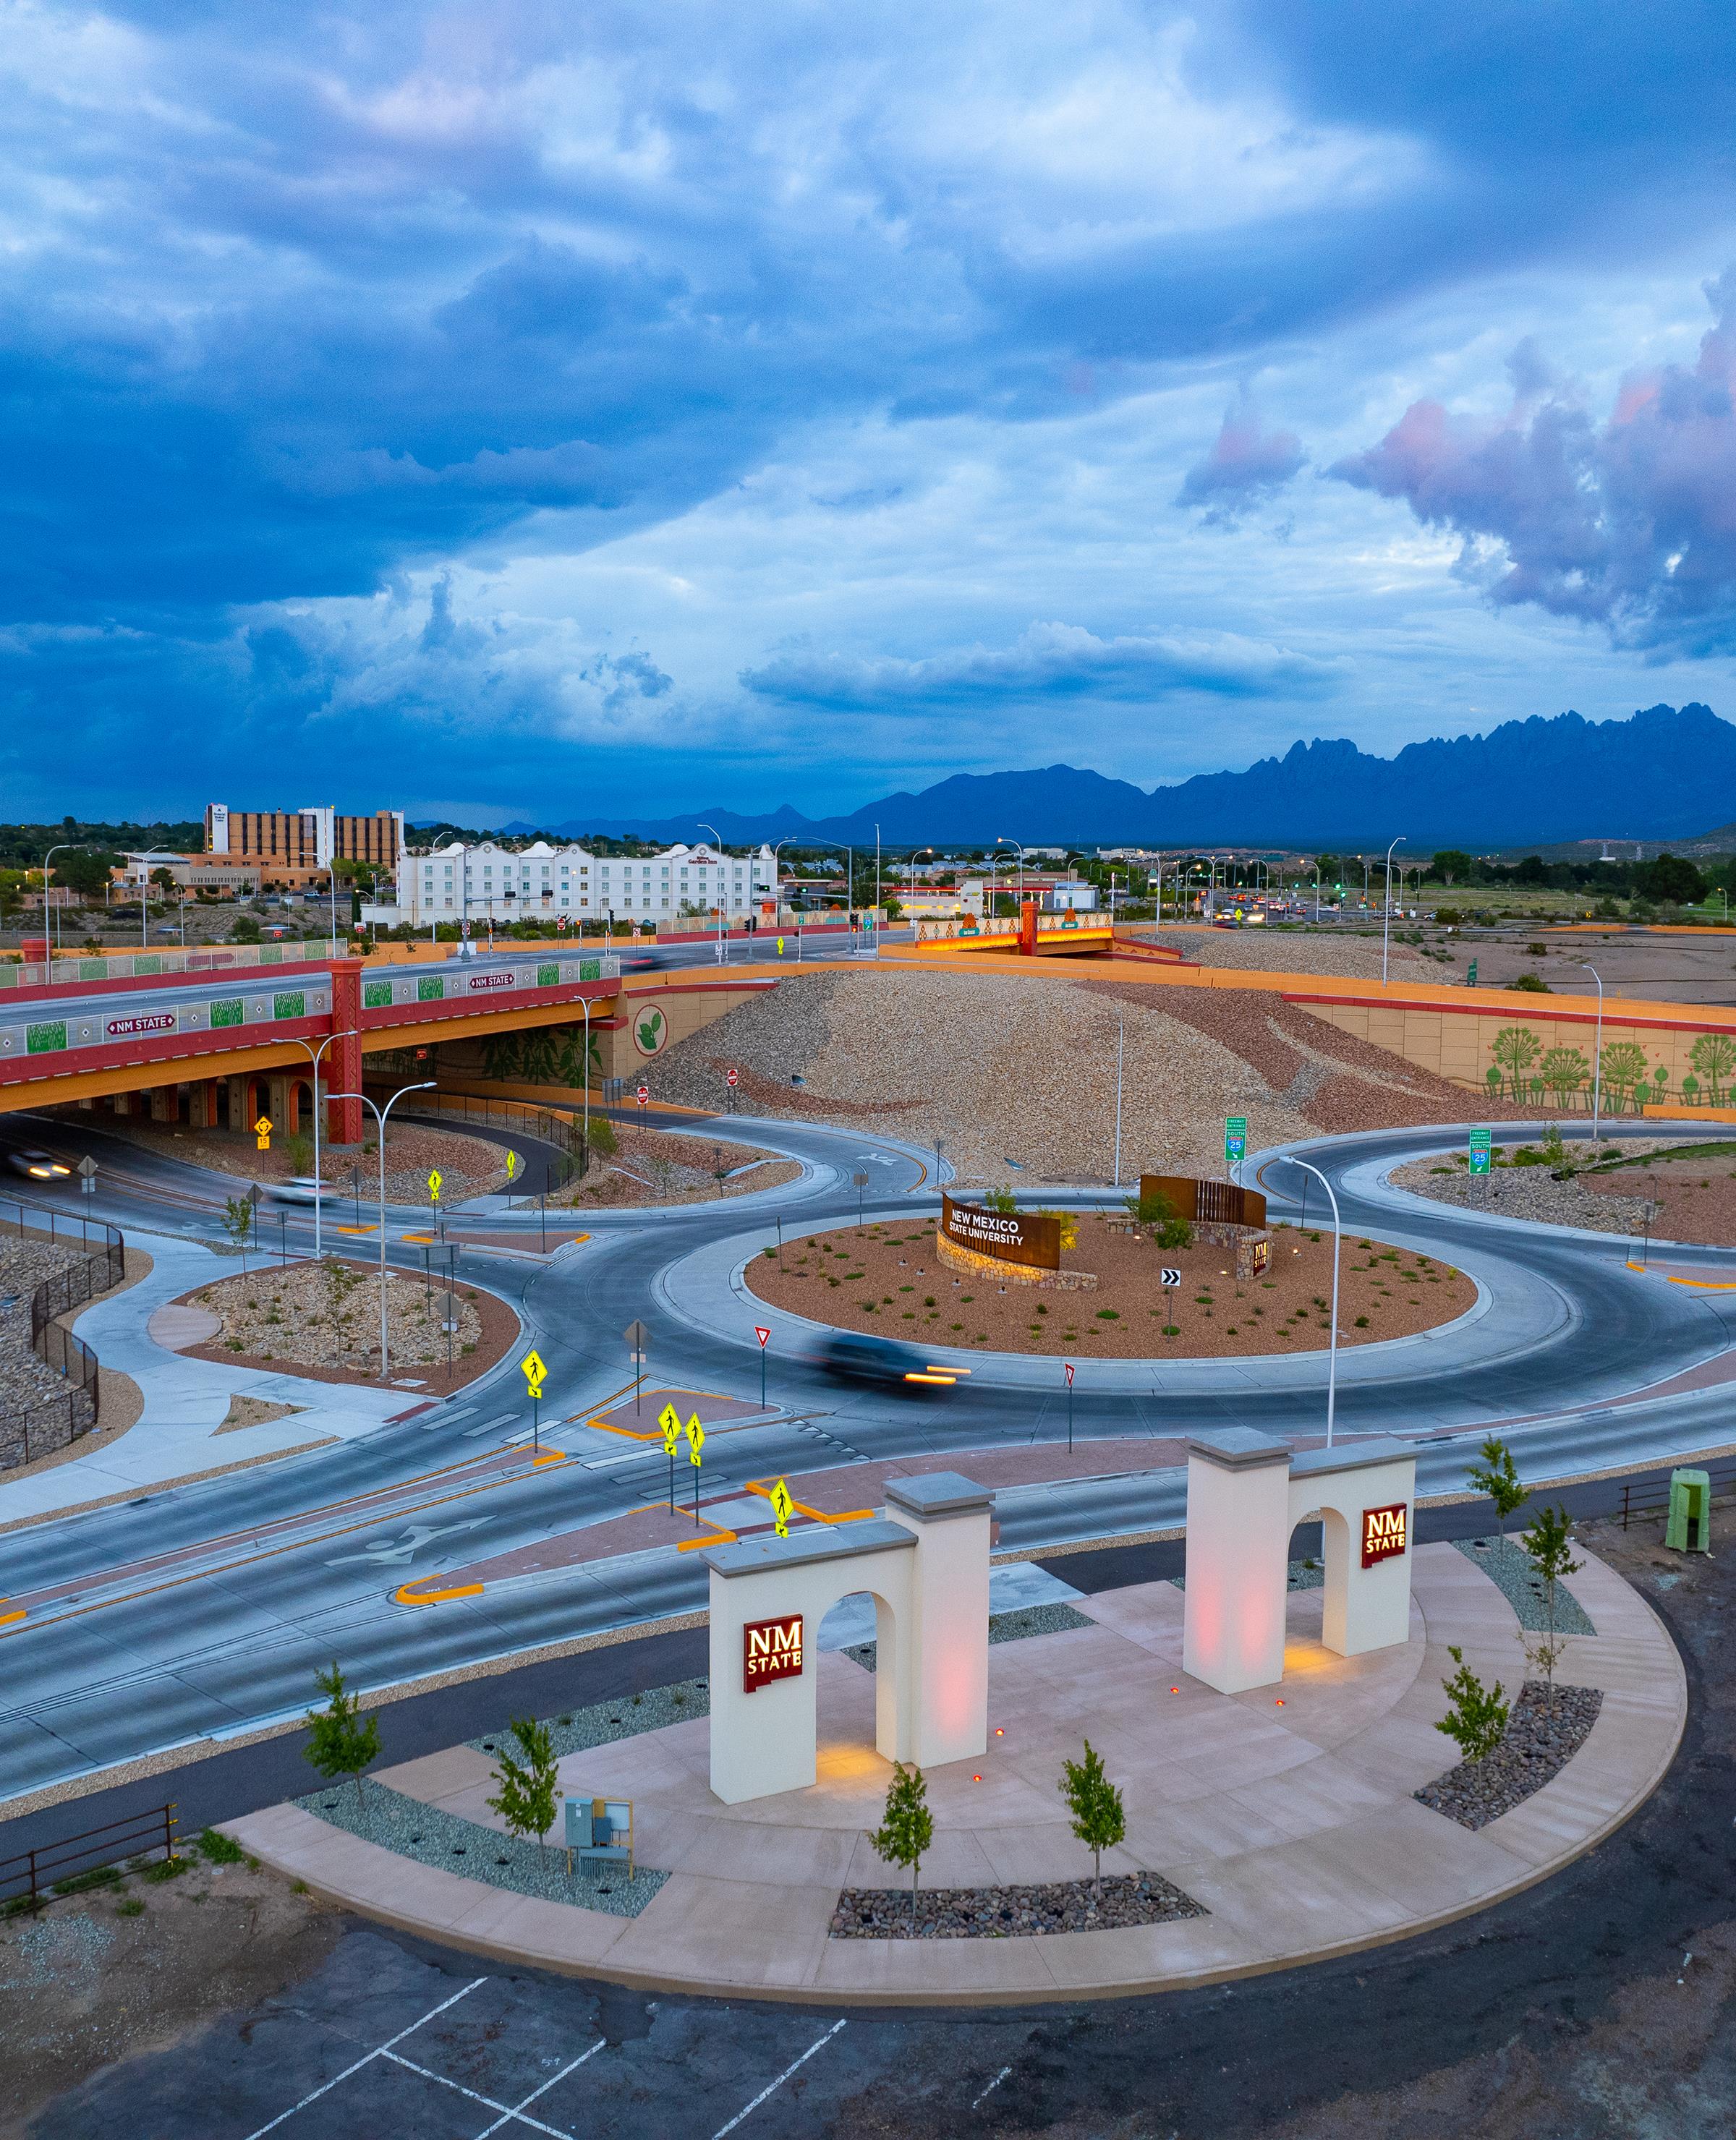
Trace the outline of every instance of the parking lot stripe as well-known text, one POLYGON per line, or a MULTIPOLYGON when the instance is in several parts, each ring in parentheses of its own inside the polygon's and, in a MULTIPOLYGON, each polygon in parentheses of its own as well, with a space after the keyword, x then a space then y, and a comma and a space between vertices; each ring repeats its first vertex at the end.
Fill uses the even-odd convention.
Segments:
POLYGON ((351 2066, 247 2137, 248 2140, 263 2140, 267 2134, 357 2072, 376 2056, 389 2055, 395 2046, 489 1980, 484 1976, 472 1980, 391 2039, 353 2063, 351 2066))
POLYGON ((424 2079, 435 2082, 488 2108, 503 2112, 507 2119, 517 2120, 552 2137, 552 2140, 575 2140, 575 2137, 559 2128, 553 2128, 426 2068, 423 2068, 392 2050, 384 2050, 379 2054, 424 2079))
POLYGON ((519 2116, 529 2104, 558 2083, 602 2048, 607 2039, 599 2038, 591 2047, 534 2090, 511 2111, 505 2113, 479 2136, 479 2140, 487 2140, 511 2118, 519 2116))
POLYGON ((804 2064, 828 2043, 846 2025, 845 2019, 840 2019, 730 2120, 714 2137, 714 2140, 723 2140, 783 2085, 804 2064))

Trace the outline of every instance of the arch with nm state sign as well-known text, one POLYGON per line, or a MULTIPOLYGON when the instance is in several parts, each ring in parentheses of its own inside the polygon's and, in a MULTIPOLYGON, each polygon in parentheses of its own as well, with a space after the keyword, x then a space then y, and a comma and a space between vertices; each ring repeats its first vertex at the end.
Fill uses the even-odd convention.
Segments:
POLYGON ((876 1748, 885 1758, 926 1766, 978 1757, 986 1750, 989 1558, 993 1494, 957 1474, 942 1472, 888 1481, 887 1520, 856 1523, 834 1532, 712 1548, 704 1555, 710 1567, 711 1789, 728 1804, 813 1785, 817 1778, 818 1706, 814 1645, 824 1615, 843 1597, 867 1590, 877 1608, 876 1748))

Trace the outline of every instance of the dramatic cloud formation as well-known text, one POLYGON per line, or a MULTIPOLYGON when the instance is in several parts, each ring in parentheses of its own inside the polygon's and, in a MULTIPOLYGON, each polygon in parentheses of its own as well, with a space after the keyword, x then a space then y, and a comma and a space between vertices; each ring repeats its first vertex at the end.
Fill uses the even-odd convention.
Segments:
POLYGON ((1205 457, 1188 470, 1176 503, 1186 506, 1207 506, 1221 518, 1283 487, 1301 469, 1304 459, 1296 434, 1283 429, 1263 430, 1246 388, 1226 411, 1220 430, 1205 457))
POLYGON ((1435 400, 1416 401, 1377 447, 1340 462, 1331 472, 1361 487, 1407 501, 1419 518, 1465 537, 1461 564, 1502 605, 1534 603, 1558 615, 1601 621, 1625 643, 1712 654, 1736 645, 1736 270, 1707 288, 1717 322, 1703 337, 1696 365, 1638 368, 1625 377, 1608 420, 1600 427, 1544 366, 1533 344, 1522 345, 1509 365, 1517 390, 1511 410, 1499 420, 1455 417, 1435 400), (1499 546, 1494 561, 1485 556, 1485 542, 1499 546))
POLYGON ((268 768, 324 760, 351 798, 523 815, 526 795, 756 802, 770 760, 814 808, 935 771, 1053 753, 1060 717, 1097 764, 1143 783, 1283 748, 1326 695, 1335 726, 1374 746, 1559 706, 1718 696, 1719 675, 1634 680, 1641 660, 1706 660, 1732 644, 1726 301, 1695 364, 1694 286, 1731 255, 1724 113, 1704 87, 1736 69, 1736 10, 1696 0, 1668 11, 1527 9, 1491 0, 1372 10, 1364 0, 1109 0, 1070 14, 1024 0, 942 0, 917 17, 870 11, 411 0, 171 7, 151 0, 0 0, 0 193, 7 241, 0 347, 0 767, 16 812, 196 807, 208 788, 263 802, 268 768), (1474 420, 1490 351, 1535 336, 1584 398, 1526 356, 1512 411, 1474 420), (1303 482, 1260 513, 1301 466, 1300 446, 1457 540, 1464 561, 1355 487, 1303 482))
POLYGON ((998 650, 974 647, 920 660, 786 655, 742 675, 743 686, 760 696, 792 705, 829 705, 867 710, 901 705, 953 708, 1088 697, 1124 703, 1144 704, 1184 693, 1234 698, 1269 695, 1311 696, 1330 689, 1335 673, 1332 665, 1225 634, 1099 639, 1080 627, 1056 623, 1034 624, 1013 646, 998 650))

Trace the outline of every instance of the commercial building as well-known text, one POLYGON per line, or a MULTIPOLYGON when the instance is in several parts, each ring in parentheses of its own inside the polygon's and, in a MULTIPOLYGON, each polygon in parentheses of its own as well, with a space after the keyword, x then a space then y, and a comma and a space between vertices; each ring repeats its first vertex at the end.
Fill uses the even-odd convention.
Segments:
POLYGON ((121 865, 110 871, 115 886, 133 889, 155 878, 158 871, 167 872, 179 890, 214 891, 227 896, 250 897, 259 891, 262 873, 258 865, 209 856, 192 856, 169 851, 126 852, 121 865))
POLYGON ((686 914, 710 915, 721 907, 729 916, 744 916, 775 898, 777 869, 769 845, 748 856, 721 854, 706 845, 676 846, 647 856, 598 856, 578 845, 555 847, 539 840, 520 850, 485 840, 468 847, 460 842, 424 853, 406 854, 398 871, 397 919, 414 925, 470 920, 473 924, 548 918, 676 921, 686 914))
POLYGON ((403 812, 381 810, 369 817, 337 815, 332 806, 312 806, 296 811, 232 811, 226 804, 208 804, 204 815, 206 853, 257 866, 265 876, 279 882, 294 881, 298 874, 326 871, 336 859, 374 865, 383 871, 396 868, 403 852, 403 812))

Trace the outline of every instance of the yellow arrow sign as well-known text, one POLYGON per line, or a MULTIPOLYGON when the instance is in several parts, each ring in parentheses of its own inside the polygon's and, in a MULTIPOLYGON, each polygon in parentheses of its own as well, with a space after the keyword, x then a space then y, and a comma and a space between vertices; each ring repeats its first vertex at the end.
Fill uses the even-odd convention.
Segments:
POLYGON ((519 1156, 514 1150, 508 1149, 506 1155, 507 1177, 509 1183, 515 1180, 522 1165, 519 1156))
POLYGON ((438 1170, 431 1171, 428 1176, 428 1186, 431 1200, 437 1202, 440 1197, 443 1177, 438 1170))
POLYGON ((696 1412, 689 1418, 686 1430, 689 1445, 690 1462, 696 1466, 700 1466, 706 1432, 696 1412))
POLYGON ((788 1537, 788 1519, 794 1504, 784 1480, 779 1478, 769 1499, 776 1519, 776 1534, 779 1538, 788 1537))
POLYGON ((539 1394, 541 1386, 547 1376, 548 1371, 539 1353, 533 1348, 520 1362, 532 1394, 539 1394))

